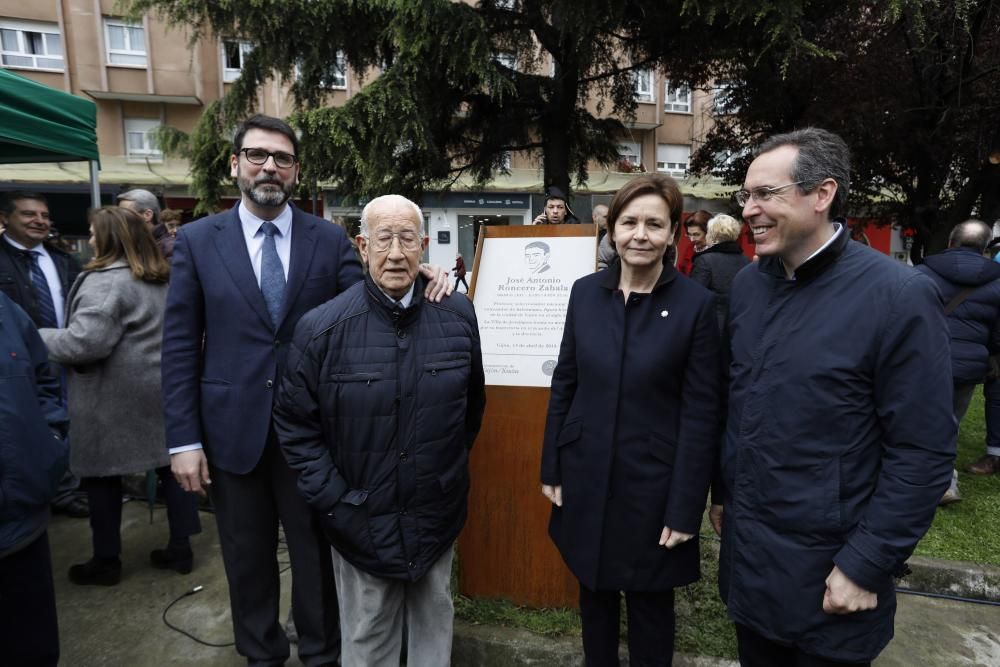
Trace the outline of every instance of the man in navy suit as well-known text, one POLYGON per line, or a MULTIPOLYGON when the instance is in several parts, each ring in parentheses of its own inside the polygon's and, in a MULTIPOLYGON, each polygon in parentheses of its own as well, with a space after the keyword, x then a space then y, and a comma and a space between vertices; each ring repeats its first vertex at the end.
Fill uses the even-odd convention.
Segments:
MULTIPOLYGON (((281 665, 289 657, 289 644, 279 622, 278 521, 283 525, 292 572, 292 608, 299 637, 298 656, 307 667, 336 663, 339 656, 339 622, 330 551, 309 508, 296 489, 296 477, 280 451, 271 420, 272 403, 295 326, 301 316, 362 279, 362 271, 349 240, 338 226, 303 212, 288 203, 299 179, 298 142, 293 130, 279 119, 258 115, 246 120, 235 133, 231 169, 243 196, 237 207, 181 227, 176 239, 164 326, 162 368, 166 434, 174 474, 184 490, 203 494, 211 487, 230 593, 236 648, 253 665, 281 665)), ((436 299, 448 288, 447 273, 424 267, 434 278, 436 299)))

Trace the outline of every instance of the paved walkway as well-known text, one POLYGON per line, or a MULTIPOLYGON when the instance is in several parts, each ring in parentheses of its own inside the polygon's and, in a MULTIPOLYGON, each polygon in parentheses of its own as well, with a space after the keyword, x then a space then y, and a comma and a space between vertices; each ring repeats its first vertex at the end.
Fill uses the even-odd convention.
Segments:
MULTIPOLYGON (((167 615, 170 621, 206 641, 216 643, 232 642, 227 590, 213 515, 202 512, 204 532, 193 539, 196 556, 195 571, 188 575, 152 569, 148 562, 148 551, 165 544, 167 533, 165 510, 158 506, 151 526, 145 504, 131 501, 123 510, 123 581, 116 587, 78 587, 69 583, 66 574, 70 564, 88 559, 91 553, 89 528, 86 520, 56 517, 49 532, 53 551, 63 664, 72 667, 148 667, 170 665, 235 667, 246 664, 232 648, 205 647, 168 628, 161 619, 163 610, 171 601, 200 584, 204 590, 177 603, 167 615)), ((894 641, 876 663, 876 667, 1000 667, 1000 607, 968 604, 901 595, 894 641)), ((288 613, 290 576, 282 574, 283 596, 282 619, 288 613)), ((519 633, 528 642, 538 641, 538 651, 554 646, 552 641, 519 633)), ((577 658, 556 661, 534 660, 530 664, 581 664, 577 658)), ((483 667, 481 658, 464 665, 456 662, 456 667, 483 667)), ((503 665, 529 664, 512 661, 508 653, 503 665)), ((301 663, 293 658, 288 667, 300 667, 301 663)))

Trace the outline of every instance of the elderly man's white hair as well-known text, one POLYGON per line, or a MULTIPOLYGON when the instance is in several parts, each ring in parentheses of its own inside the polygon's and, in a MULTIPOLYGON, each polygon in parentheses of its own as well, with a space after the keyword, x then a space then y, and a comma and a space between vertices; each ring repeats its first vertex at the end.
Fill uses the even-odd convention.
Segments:
POLYGON ((422 211, 418 205, 404 196, 395 194, 390 194, 377 197, 366 204, 361 213, 360 228, 360 234, 367 237, 369 234, 368 221, 370 212, 376 205, 386 203, 393 203, 399 205, 411 207, 413 210, 419 223, 419 231, 421 236, 425 235, 424 219, 422 211))

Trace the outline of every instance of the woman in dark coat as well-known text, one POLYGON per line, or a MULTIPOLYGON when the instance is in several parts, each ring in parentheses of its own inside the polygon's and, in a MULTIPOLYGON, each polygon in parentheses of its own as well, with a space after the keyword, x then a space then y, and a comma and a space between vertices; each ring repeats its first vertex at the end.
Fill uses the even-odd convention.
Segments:
POLYGON ((647 174, 633 180, 618 192, 609 207, 608 232, 621 259, 606 270, 577 280, 572 289, 558 362, 553 377, 542 457, 541 488, 553 504, 549 533, 570 569, 579 580, 584 649, 588 667, 618 665, 620 592, 625 594, 628 618, 630 665, 671 665, 674 633, 673 589, 699 579, 699 550, 697 537, 717 448, 721 378, 719 338, 713 294, 679 273, 664 257, 675 240, 683 199, 675 181, 662 174, 647 174))
POLYGON ((741 230, 741 223, 731 216, 720 214, 708 221, 707 241, 709 245, 706 249, 694 256, 693 268, 690 275, 691 279, 715 292, 717 296, 717 309, 720 331, 723 329, 727 315, 730 286, 736 274, 750 261, 743 253, 738 241, 741 230))

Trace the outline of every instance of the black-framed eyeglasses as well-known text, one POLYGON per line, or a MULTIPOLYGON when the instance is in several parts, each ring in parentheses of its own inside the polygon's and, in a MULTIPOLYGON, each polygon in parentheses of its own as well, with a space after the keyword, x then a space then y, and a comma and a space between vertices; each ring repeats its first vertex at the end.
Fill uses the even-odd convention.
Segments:
POLYGON ((393 232, 386 230, 376 230, 375 234, 367 236, 369 239, 374 250, 378 252, 383 252, 388 250, 391 246, 394 239, 398 239, 401 248, 405 251, 413 251, 418 250, 421 246, 422 239, 418 233, 410 230, 404 230, 397 232, 393 232))
POLYGON ((239 152, 245 155, 247 160, 252 164, 260 166, 265 164, 269 158, 273 158, 276 166, 283 169, 288 169, 294 166, 298 161, 296 156, 286 152, 280 151, 272 152, 259 148, 248 148, 244 147, 239 152))
POLYGON ((799 181, 779 186, 773 187, 763 186, 750 190, 742 189, 735 192, 733 196, 736 203, 742 208, 752 199, 758 202, 764 202, 768 201, 775 195, 788 188, 799 185, 806 181, 799 181))

